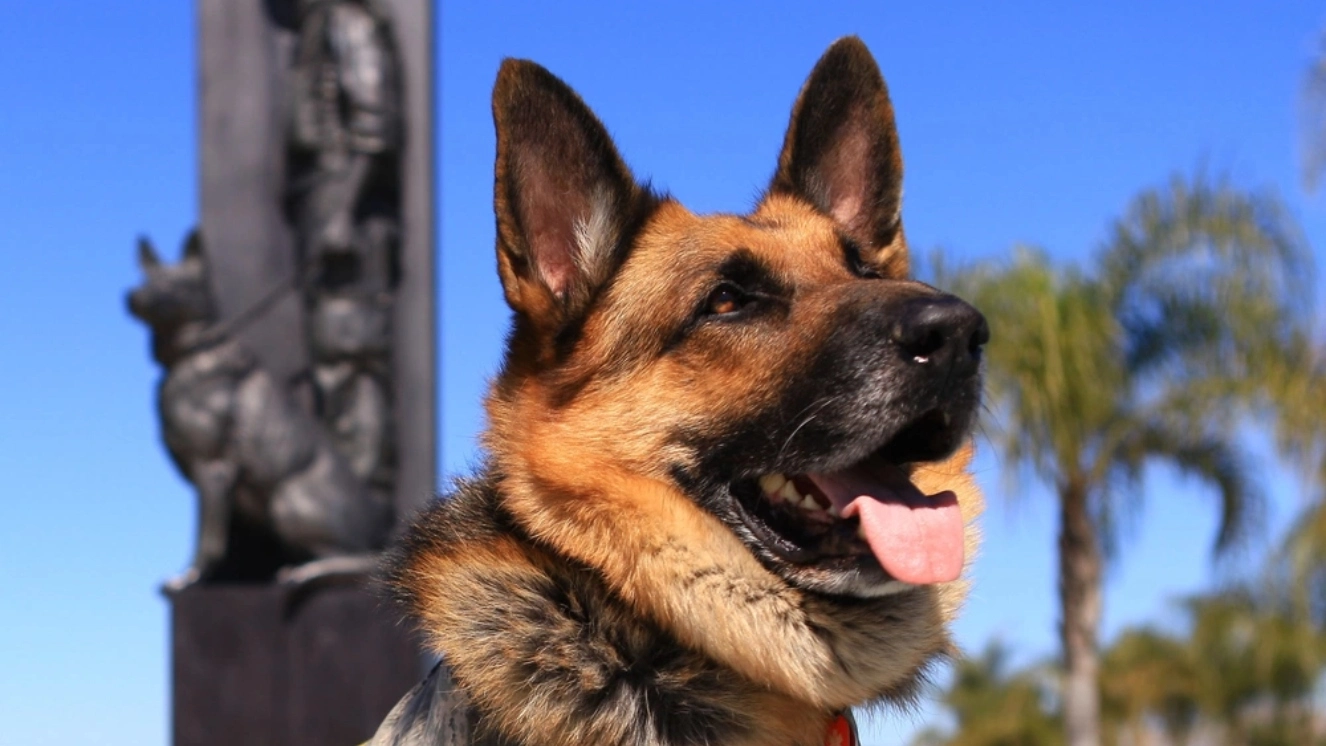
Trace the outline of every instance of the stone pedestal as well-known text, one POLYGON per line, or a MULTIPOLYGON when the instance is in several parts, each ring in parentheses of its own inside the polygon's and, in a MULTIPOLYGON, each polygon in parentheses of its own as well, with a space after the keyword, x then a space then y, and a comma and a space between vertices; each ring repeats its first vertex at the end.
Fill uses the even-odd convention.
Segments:
POLYGON ((366 588, 346 586, 328 587, 295 596, 275 585, 193 586, 172 598, 173 746, 353 746, 368 739, 391 708, 425 673, 417 644, 388 603, 366 588))

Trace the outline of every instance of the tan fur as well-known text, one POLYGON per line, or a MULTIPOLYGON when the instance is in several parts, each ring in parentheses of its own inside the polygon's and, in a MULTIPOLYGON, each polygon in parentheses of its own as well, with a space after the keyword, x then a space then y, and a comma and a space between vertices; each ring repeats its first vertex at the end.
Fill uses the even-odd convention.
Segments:
MULTIPOLYGON (((879 642, 819 614, 803 595, 763 568, 728 530, 665 481, 660 452, 667 447, 665 429, 650 430, 650 423, 671 426, 688 419, 706 420, 734 407, 762 405, 778 382, 776 374, 796 350, 751 348, 715 361, 705 378, 688 380, 688 371, 655 364, 585 392, 566 408, 553 408, 536 380, 526 380, 509 395, 489 397, 490 431, 483 441, 503 474, 508 509, 532 535, 590 566, 600 568, 614 588, 643 613, 661 620, 681 638, 745 674, 804 702, 830 710, 859 703, 913 675, 923 660, 949 646, 944 627, 960 605, 964 582, 919 591, 906 605, 913 622, 891 632, 883 649, 854 647, 879 642), (711 583, 691 588, 677 581, 712 568, 720 573, 711 583), (732 594, 747 594, 760 600, 733 608, 732 594)), ((697 217, 673 202, 664 205, 638 238, 634 256, 586 326, 590 344, 580 362, 591 371, 622 360, 645 359, 662 341, 642 335, 639 330, 667 325, 640 319, 642 309, 659 315, 684 311, 673 299, 686 296, 700 278, 672 277, 662 268, 700 263, 687 255, 741 246, 760 253, 793 277, 824 277, 823 295, 833 296, 833 283, 852 281, 835 258, 832 222, 800 202, 774 196, 752 215, 776 229, 755 228, 732 216, 697 217)), ((958 493, 969 527, 981 510, 980 494, 966 472, 970 449, 918 473, 918 485, 929 494, 950 488, 958 493)), ((812 345, 823 333, 813 317, 806 319, 804 341, 812 345)), ((973 526, 968 533, 972 556, 978 538, 973 526)))

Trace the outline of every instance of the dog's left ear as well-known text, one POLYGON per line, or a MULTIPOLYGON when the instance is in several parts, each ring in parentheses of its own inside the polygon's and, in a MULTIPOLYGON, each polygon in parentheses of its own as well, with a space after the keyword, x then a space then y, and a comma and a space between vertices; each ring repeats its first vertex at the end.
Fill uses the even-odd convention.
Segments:
POLYGON ((498 240, 498 268, 509 305, 545 331, 553 331, 585 310, 594 293, 620 262, 619 251, 631 226, 642 217, 649 198, 619 156, 605 128, 572 89, 541 66, 525 60, 506 60, 501 67, 493 94, 493 111, 497 134, 495 194, 498 240))
POLYGON ((884 277, 904 277, 908 271, 907 250, 901 224, 902 162, 891 102, 882 76, 869 50, 859 38, 850 35, 835 42, 819 60, 797 98, 769 193, 800 196, 831 217, 860 246, 864 259, 879 268, 884 277))

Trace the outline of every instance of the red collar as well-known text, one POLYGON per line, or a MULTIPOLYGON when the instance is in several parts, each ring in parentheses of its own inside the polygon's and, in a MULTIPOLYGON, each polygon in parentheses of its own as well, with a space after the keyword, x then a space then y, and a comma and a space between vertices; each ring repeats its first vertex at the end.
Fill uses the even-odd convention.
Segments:
POLYGON ((856 725, 849 709, 848 710, 835 715, 831 721, 825 739, 825 746, 859 746, 860 742, 857 733, 856 725))

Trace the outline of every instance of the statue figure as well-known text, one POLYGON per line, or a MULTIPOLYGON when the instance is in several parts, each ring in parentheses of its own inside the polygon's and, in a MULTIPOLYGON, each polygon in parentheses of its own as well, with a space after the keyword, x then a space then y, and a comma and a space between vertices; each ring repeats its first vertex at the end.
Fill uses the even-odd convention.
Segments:
POLYGON ((434 224, 432 205, 433 0, 211 0, 195 3, 198 89, 199 226, 206 243, 192 237, 181 260, 161 262, 146 241, 138 248, 144 276, 129 296, 130 311, 148 326, 160 370, 157 401, 160 431, 170 458, 193 488, 199 507, 197 543, 186 571, 164 584, 171 611, 173 741, 179 744, 281 743, 291 746, 363 743, 402 692, 418 681, 418 641, 385 610, 369 576, 398 528, 432 495, 436 479, 434 224))
POLYGON ((187 241, 181 261, 173 265, 162 264, 148 241, 139 239, 139 261, 145 281, 128 295, 129 311, 152 331, 152 353, 164 372, 158 388, 158 411, 167 450, 180 472, 196 488, 199 501, 198 538, 190 568, 164 585, 167 592, 176 592, 199 581, 283 579, 298 583, 330 572, 357 574, 368 569, 386 542, 395 516, 390 496, 371 496, 319 425, 259 363, 255 355, 230 335, 231 327, 219 322, 208 280, 208 266, 201 240, 195 231, 187 241))
POLYGON ((399 280, 399 158, 402 134, 399 63, 387 15, 374 0, 297 0, 297 36, 293 62, 286 212, 296 232, 300 266, 306 269, 303 286, 310 357, 309 375, 318 416, 351 470, 371 491, 386 500, 394 491, 396 466, 391 351, 394 296, 399 280))

